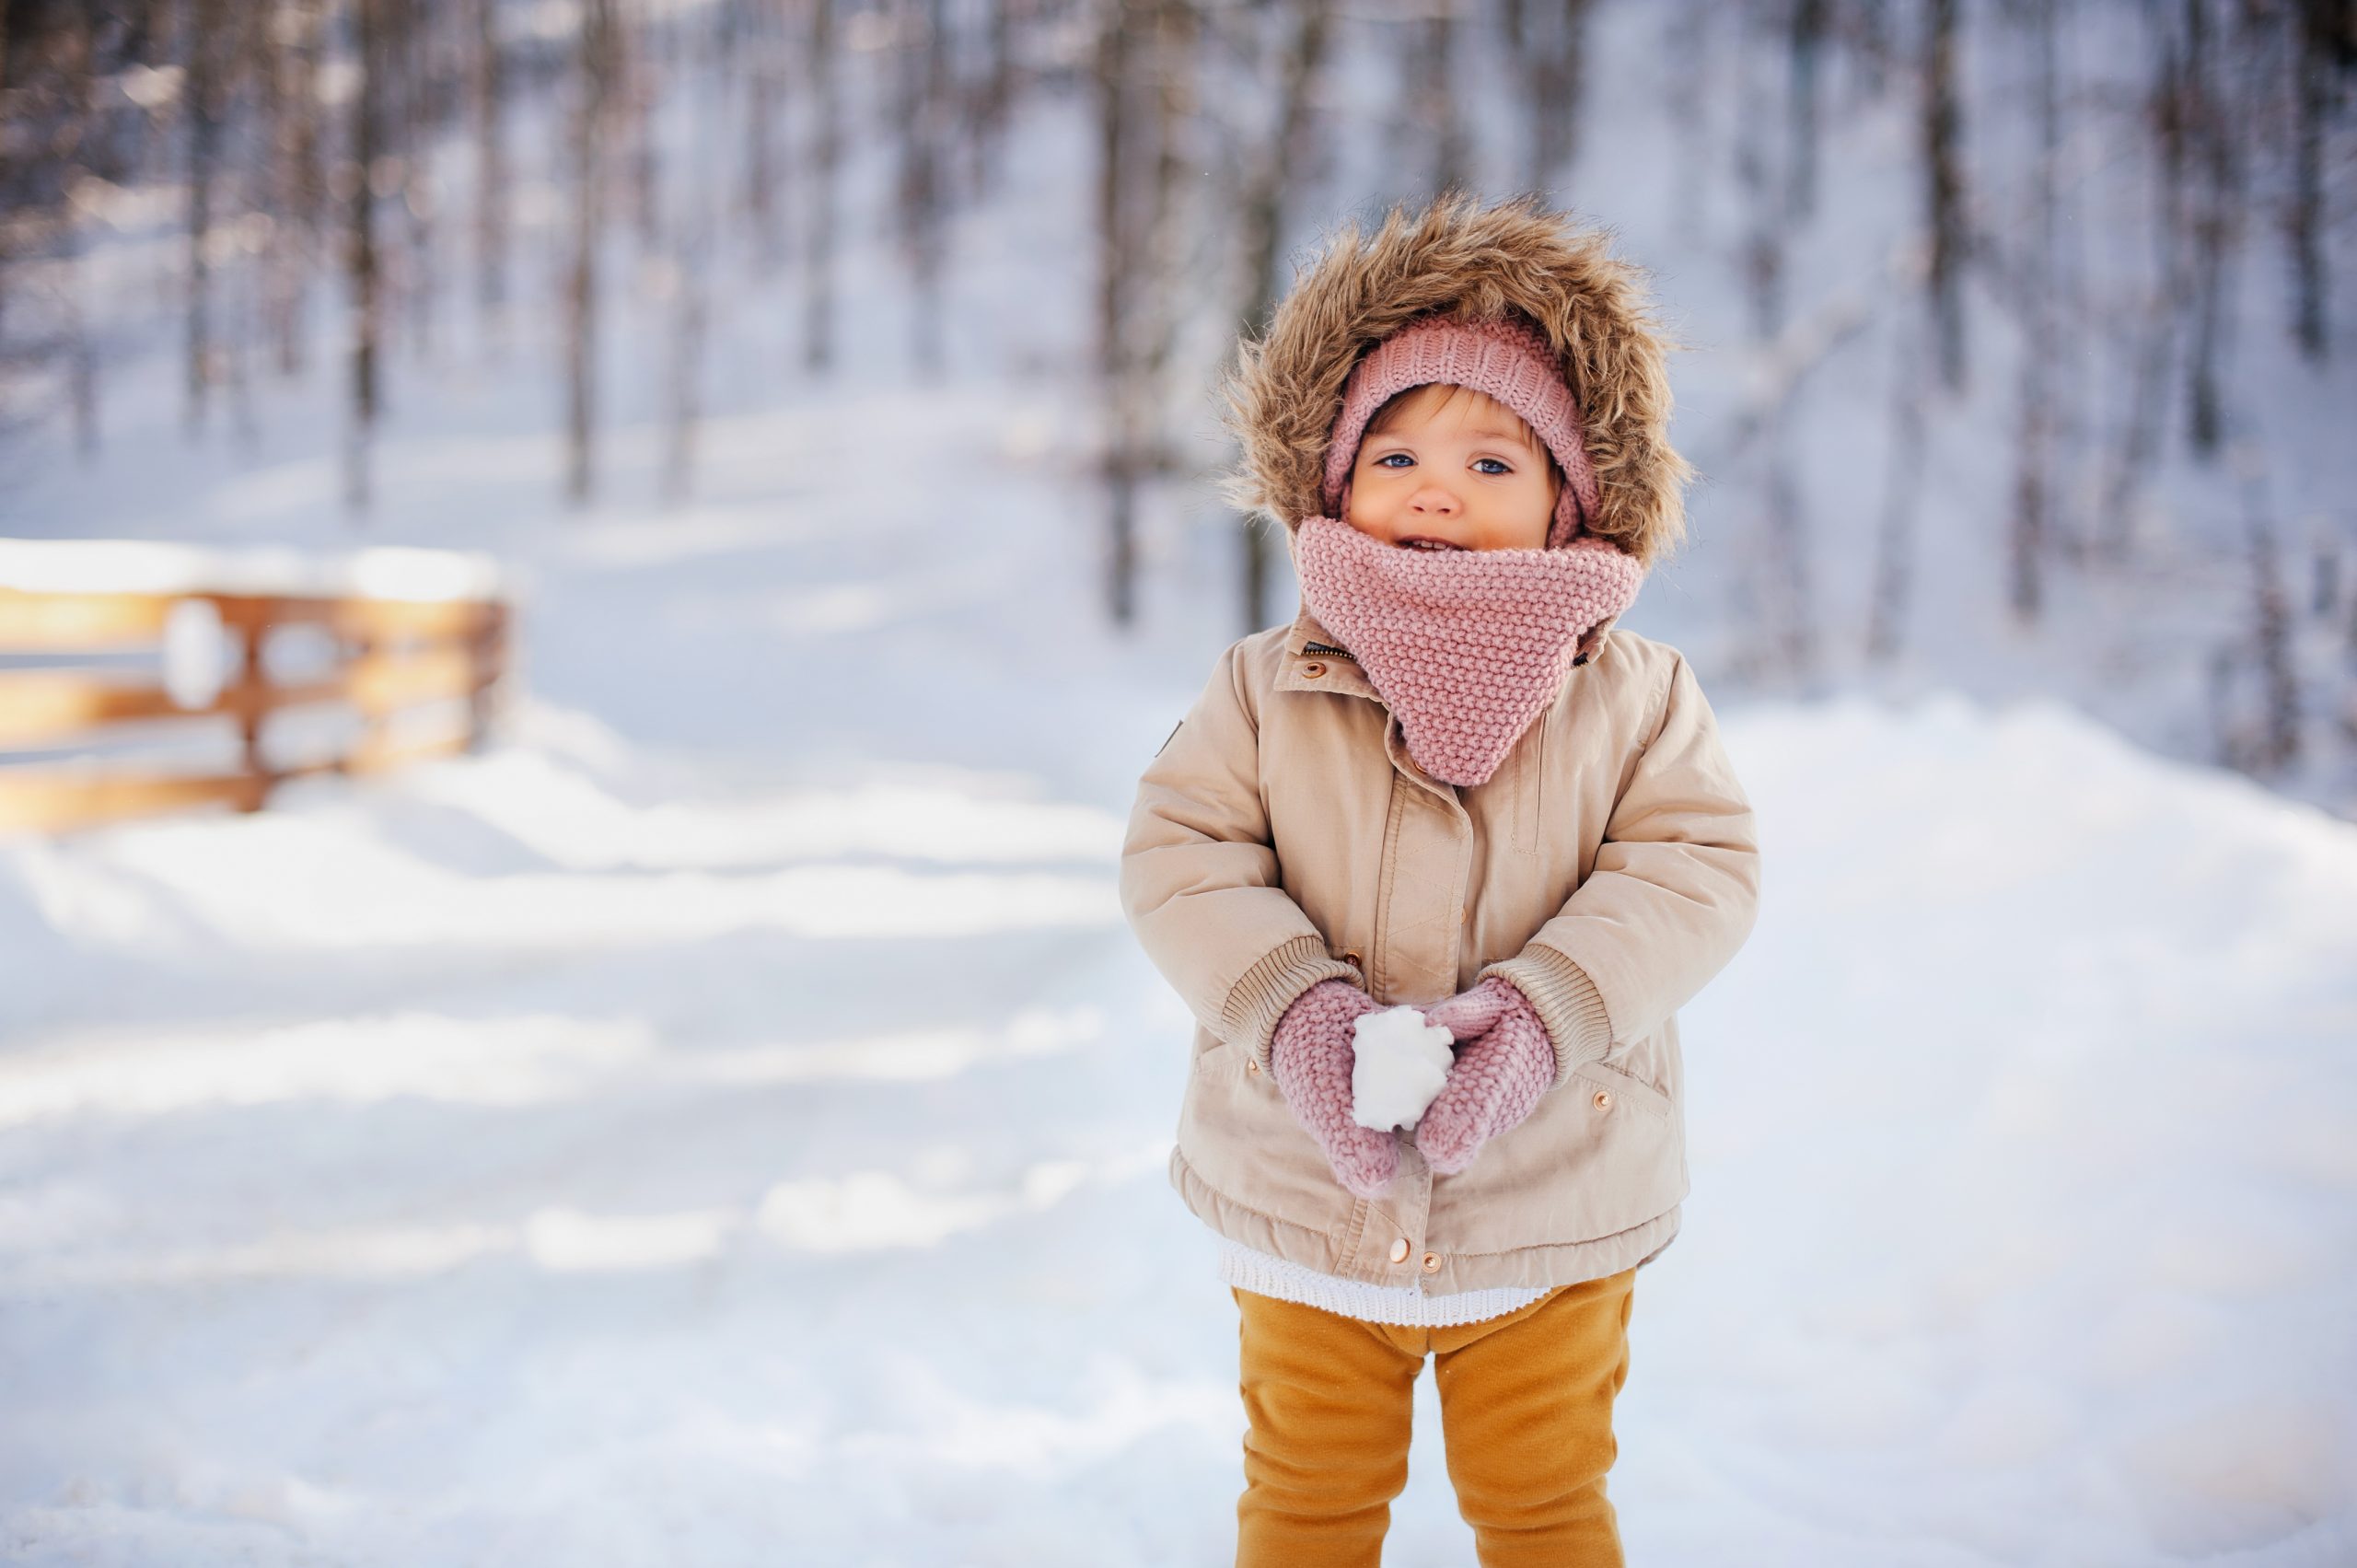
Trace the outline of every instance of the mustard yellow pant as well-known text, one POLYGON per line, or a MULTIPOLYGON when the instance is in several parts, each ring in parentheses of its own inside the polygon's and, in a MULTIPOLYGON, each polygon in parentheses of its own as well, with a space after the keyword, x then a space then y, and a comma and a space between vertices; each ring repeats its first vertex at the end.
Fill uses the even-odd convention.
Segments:
POLYGON ((1406 1486, 1414 1384, 1428 1353, 1434 1356, 1448 1472, 1482 1568, 1623 1564, 1617 1522, 1604 1482, 1617 1454, 1611 1407, 1628 1375, 1627 1326, 1635 1270, 1562 1288, 1498 1318, 1452 1328, 1413 1329, 1369 1322, 1232 1288, 1239 1311, 1241 1390, 1249 1423, 1244 1445, 1245 1491, 1239 1500, 1237 1568, 1378 1568, 1392 1501, 1406 1486))

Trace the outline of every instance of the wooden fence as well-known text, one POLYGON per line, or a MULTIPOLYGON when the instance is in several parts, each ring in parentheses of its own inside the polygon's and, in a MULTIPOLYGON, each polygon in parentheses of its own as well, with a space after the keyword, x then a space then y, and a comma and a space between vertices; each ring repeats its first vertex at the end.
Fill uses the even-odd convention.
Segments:
POLYGON ((508 666, 510 607, 502 597, 415 598, 177 588, 172 591, 39 590, 0 586, 0 655, 40 656, 41 666, 0 668, 0 830, 52 830, 215 803, 257 811, 282 780, 317 772, 368 773, 411 759, 470 749, 488 732, 494 690, 508 666), (162 667, 168 631, 189 605, 209 606, 232 650, 216 686, 193 703, 162 668, 133 673, 49 660, 153 652, 162 667), (241 765, 207 772, 173 772, 131 755, 85 753, 64 761, 10 761, 10 753, 66 750, 101 738, 118 741, 161 723, 174 736, 207 725, 241 742, 241 765), (275 761, 264 731, 273 714, 339 703, 359 719, 353 738, 326 754, 275 761), (333 647, 330 666, 290 681, 273 678, 264 649, 274 633, 290 626, 317 628, 333 647), (423 737, 400 735, 401 714, 421 703, 464 702, 465 721, 423 737))

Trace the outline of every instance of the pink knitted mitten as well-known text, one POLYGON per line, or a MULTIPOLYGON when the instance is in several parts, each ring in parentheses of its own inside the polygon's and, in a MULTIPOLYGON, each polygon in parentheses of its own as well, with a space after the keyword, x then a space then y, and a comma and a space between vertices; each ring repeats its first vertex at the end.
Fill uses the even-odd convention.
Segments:
POLYGON ((1515 1126, 1532 1111, 1553 1079, 1557 1063, 1550 1038, 1525 994, 1503 978, 1493 976, 1466 992, 1422 1010, 1428 1020, 1449 1029, 1456 1041, 1456 1059, 1443 1086, 1416 1126, 1416 1145, 1434 1173, 1452 1176, 1469 1167, 1484 1143, 1515 1126))
POLYGON ((1358 1197, 1373 1199, 1387 1191, 1396 1173, 1399 1152, 1394 1133, 1364 1128, 1353 1120, 1353 1023, 1358 1016, 1378 1009, 1365 991, 1339 978, 1309 986, 1283 1014, 1272 1037, 1271 1060, 1273 1072, 1289 1109, 1317 1142, 1341 1185, 1358 1197))

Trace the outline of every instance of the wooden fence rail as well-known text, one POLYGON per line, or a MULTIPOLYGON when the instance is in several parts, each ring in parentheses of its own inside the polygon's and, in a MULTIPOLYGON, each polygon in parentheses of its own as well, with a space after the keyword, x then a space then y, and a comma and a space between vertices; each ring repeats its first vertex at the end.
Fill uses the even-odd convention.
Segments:
POLYGON ((212 803, 257 811, 282 780, 317 772, 365 773, 405 761, 473 749, 489 730, 494 693, 509 665, 511 606, 500 597, 419 598, 187 589, 126 592, 0 587, 0 654, 52 658, 153 653, 162 665, 176 619, 196 604, 202 637, 215 620, 234 652, 218 680, 193 701, 163 673, 57 665, 0 668, 0 830, 52 830, 212 803), (57 751, 160 724, 185 737, 193 726, 227 725, 239 742, 241 764, 226 772, 169 772, 136 758, 96 753, 60 762, 10 761, 9 752, 57 751), (356 738, 326 754, 283 761, 271 757, 264 735, 273 714, 333 704, 359 717, 356 738), (289 627, 313 628, 333 649, 330 665, 289 681, 273 678, 265 651, 274 633, 289 627), (466 721, 422 737, 400 735, 401 714, 435 703, 465 703, 466 721))

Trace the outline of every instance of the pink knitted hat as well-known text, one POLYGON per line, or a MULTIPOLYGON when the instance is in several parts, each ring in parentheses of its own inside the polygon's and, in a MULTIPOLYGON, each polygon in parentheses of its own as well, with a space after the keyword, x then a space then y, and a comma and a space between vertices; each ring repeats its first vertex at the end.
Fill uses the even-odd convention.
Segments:
POLYGON ((1546 545, 1559 549, 1578 535, 1586 518, 1595 517, 1601 499, 1596 472, 1585 450, 1579 410, 1552 348, 1536 328, 1509 317, 1471 323, 1443 317, 1413 322, 1383 340, 1353 368, 1327 450, 1323 497, 1327 516, 1341 517, 1342 487, 1352 471, 1366 424, 1388 399, 1411 388, 1435 383, 1461 386, 1483 392, 1518 413, 1549 449, 1566 478, 1546 545))

